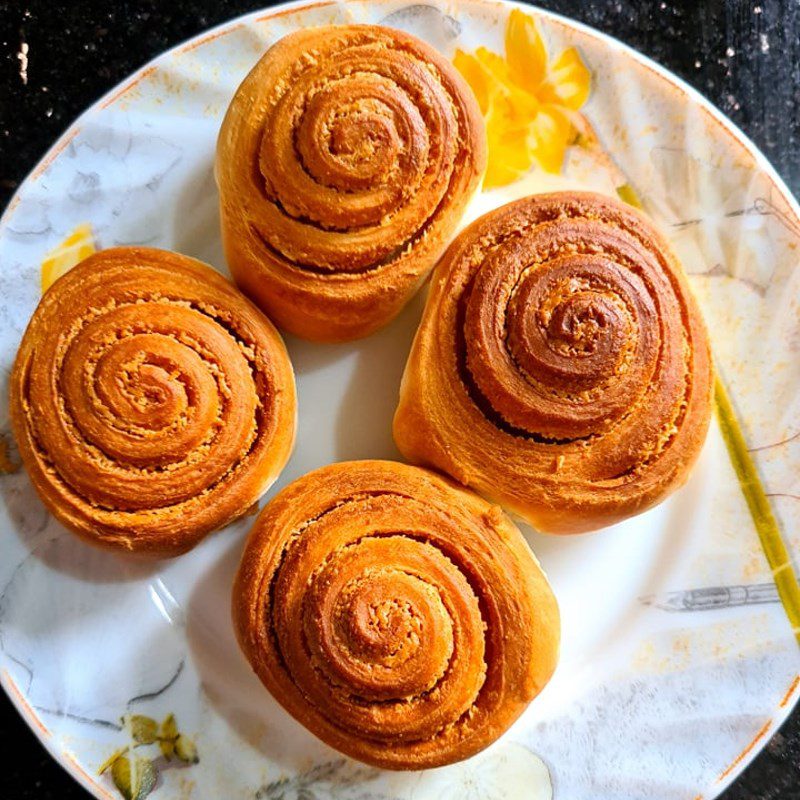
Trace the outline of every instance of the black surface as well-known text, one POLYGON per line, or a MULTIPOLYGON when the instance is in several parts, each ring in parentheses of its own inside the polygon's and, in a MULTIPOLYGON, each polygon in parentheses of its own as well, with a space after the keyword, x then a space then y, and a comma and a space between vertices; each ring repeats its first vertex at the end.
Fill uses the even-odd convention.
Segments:
MULTIPOLYGON (((159 52, 217 23, 268 4, 238 0, 144 0, 54 2, 50 0, 0 0, 0 40, 3 54, 0 81, 0 207, 5 205, 14 189, 63 130, 90 103, 159 52), (29 45, 28 84, 22 84, 17 54, 23 41, 29 45)), ((680 75, 718 105, 762 148, 797 196, 800 190, 800 0, 687 0, 681 3, 652 0, 552 0, 539 5, 579 19, 625 41, 680 75)), ((4 697, 0 698, 0 800, 71 800, 89 797, 48 756, 4 697)), ((724 794, 724 800, 800 800, 800 709, 790 719, 732 788, 724 794)))

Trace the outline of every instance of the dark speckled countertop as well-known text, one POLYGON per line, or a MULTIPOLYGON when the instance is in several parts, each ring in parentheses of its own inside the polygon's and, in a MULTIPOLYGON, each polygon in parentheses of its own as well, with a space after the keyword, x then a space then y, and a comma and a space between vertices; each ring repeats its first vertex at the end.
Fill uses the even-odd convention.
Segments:
MULTIPOLYGON (((0 206, 4 206, 17 186, 68 124, 94 100, 159 52, 211 26, 270 3, 235 0, 0 0, 0 43, 2 47, 2 75, 0 79, 0 206), (21 77, 20 51, 27 44, 27 83, 21 77)), ((763 150, 796 195, 800 192, 800 0, 686 0, 682 2, 651 0, 547 0, 538 4, 587 23, 627 42, 680 75, 730 116, 763 150)), ((0 704, 0 800, 69 800, 89 797, 46 754, 3 695, 0 704)), ((788 721, 723 798, 727 800, 800 800, 800 709, 796 709, 788 721)))

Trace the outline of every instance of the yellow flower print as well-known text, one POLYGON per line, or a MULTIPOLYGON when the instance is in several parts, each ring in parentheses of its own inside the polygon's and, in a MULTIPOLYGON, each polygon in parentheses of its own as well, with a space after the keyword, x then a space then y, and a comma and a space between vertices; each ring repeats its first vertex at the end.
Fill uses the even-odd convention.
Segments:
POLYGON ((76 227, 65 239, 46 255, 41 264, 41 287, 43 293, 60 277, 76 265, 96 251, 91 226, 84 223, 76 227))
POLYGON ((551 62, 542 37, 534 18, 515 8, 509 15, 505 37, 505 59, 481 46, 472 54, 457 50, 453 63, 473 89, 486 121, 489 150, 489 162, 484 185, 489 188, 508 184, 522 176, 536 163, 549 172, 560 173, 567 147, 575 136, 574 117, 587 100, 590 89, 590 73, 575 47, 566 50, 551 62))

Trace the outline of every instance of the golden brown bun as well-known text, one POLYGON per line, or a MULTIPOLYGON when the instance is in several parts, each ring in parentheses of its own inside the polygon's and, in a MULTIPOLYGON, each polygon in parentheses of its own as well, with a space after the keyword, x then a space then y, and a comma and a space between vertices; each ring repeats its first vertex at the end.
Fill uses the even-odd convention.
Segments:
POLYGON ((243 514, 273 482, 288 459, 293 445, 296 409, 293 372, 281 338, 269 321, 223 277, 202 263, 171 252, 146 248, 115 248, 92 255, 61 278, 45 293, 24 334, 11 378, 11 418, 22 459, 43 502, 64 525, 94 544, 155 555, 176 555, 193 547, 204 535, 243 514))
POLYGON ((425 312, 406 367, 394 427, 395 441, 408 460, 439 468, 549 533, 575 533, 603 527, 653 506, 684 481, 703 444, 709 426, 712 368, 705 328, 678 261, 647 217, 607 197, 589 193, 556 193, 525 198, 485 215, 462 232, 437 266, 425 312))
POLYGON ((274 498, 258 518, 248 540, 233 591, 233 616, 241 648, 264 684, 289 713, 329 745, 354 758, 388 769, 420 769, 456 762, 482 750, 502 734, 546 684, 555 669, 559 640, 559 613, 551 588, 519 531, 499 509, 436 474, 387 460, 332 464, 298 479, 274 498))
POLYGON ((303 338, 320 341, 343 341, 365 336, 390 321, 410 299, 442 253, 486 167, 486 144, 482 116, 470 89, 450 63, 427 44, 406 33, 376 26, 351 25, 305 29, 284 37, 267 51, 237 90, 221 128, 217 147, 216 174, 220 192, 222 229, 226 258, 237 284, 284 329, 303 338))

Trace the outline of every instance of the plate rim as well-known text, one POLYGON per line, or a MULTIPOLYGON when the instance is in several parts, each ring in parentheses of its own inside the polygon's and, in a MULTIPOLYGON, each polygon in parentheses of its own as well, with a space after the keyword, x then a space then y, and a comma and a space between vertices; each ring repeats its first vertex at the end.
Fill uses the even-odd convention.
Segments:
MULTIPOLYGON (((75 117, 20 182, 0 216, 0 237, 8 226, 27 186, 37 181, 80 131, 84 122, 126 93, 170 57, 191 50, 229 33, 250 22, 262 22, 297 11, 332 6, 347 6, 350 0, 289 0, 275 5, 249 11, 212 26, 162 51, 122 79, 75 117)), ((623 54, 640 67, 656 75, 666 87, 685 95, 752 159, 753 167, 760 169, 775 187, 791 213, 800 225, 800 203, 772 163, 743 130, 699 91, 671 70, 612 35, 560 13, 520 0, 463 0, 469 5, 485 5, 501 11, 515 8, 546 19, 595 39, 605 46, 623 54)), ((0 685, 13 706, 47 752, 75 781, 99 800, 118 800, 115 796, 89 774, 66 748, 57 747, 47 726, 28 703, 23 692, 6 669, 0 670, 0 685)), ((710 786, 704 788, 694 800, 713 800, 721 795, 755 759, 800 703, 800 675, 798 673, 779 703, 775 713, 710 786)), ((424 0, 419 4, 439 8, 443 0, 424 0)), ((390 4, 397 0, 368 0, 372 4, 390 4)), ((365 0, 354 0, 353 5, 365 4, 365 0)))

